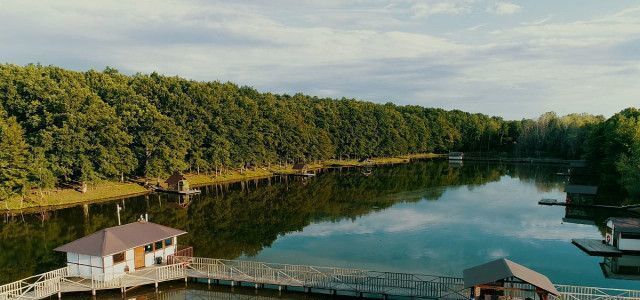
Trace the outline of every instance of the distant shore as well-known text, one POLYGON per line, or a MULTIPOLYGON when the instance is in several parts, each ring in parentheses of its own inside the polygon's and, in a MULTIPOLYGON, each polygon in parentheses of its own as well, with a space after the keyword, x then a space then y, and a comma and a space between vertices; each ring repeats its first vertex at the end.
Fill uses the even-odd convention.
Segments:
MULTIPOLYGON (((34 190, 24 197, 14 197, 0 203, 0 211, 9 212, 33 212, 45 209, 54 209, 68 207, 80 204, 101 202, 106 201, 143 195, 152 192, 137 182, 124 182, 107 181, 98 183, 89 184, 85 193, 69 188, 46 189, 41 191, 34 190)), ((265 178, 280 174, 292 174, 296 172, 291 165, 282 166, 272 165, 239 170, 229 170, 220 175, 198 174, 185 174, 192 187, 226 183, 230 183, 261 178, 265 178)), ((353 160, 329 160, 313 163, 307 165, 309 171, 313 171, 326 168, 345 167, 358 167, 408 163, 413 159, 420 159, 444 157, 447 155, 428 153, 423 154, 413 154, 394 157, 378 158, 372 158, 366 161, 353 160)), ((136 181, 144 182, 144 177, 136 181)), ((148 182, 154 183, 155 179, 148 182)))

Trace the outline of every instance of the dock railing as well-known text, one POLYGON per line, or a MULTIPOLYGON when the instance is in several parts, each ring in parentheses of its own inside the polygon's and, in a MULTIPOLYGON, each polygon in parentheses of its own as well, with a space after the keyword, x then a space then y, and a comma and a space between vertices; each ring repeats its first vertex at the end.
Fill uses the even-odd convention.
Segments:
POLYGON ((220 259, 176 257, 176 261, 189 261, 188 267, 195 272, 194 277, 199 277, 241 282, 251 282, 257 284, 266 284, 282 286, 290 286, 348 292, 403 296, 442 299, 468 299, 468 291, 463 286, 462 278, 429 275, 371 271, 367 270, 268 263, 249 261, 226 260, 220 259))
POLYGON ((68 271, 67 267, 66 267, 36 275, 14 282, 0 286, 0 299, 41 299, 56 294, 60 289, 60 283, 63 278, 68 275, 68 271))
POLYGON ((566 300, 629 300, 633 299, 636 300, 640 299, 640 290, 617 289, 613 288, 590 287, 586 286, 558 285, 554 285, 561 294, 561 299, 566 300))
MULTIPOLYGON (((141 285, 155 284, 166 281, 191 278, 222 280, 238 283, 243 282, 259 285, 268 285, 301 287, 308 291, 314 289, 356 293, 360 295, 373 294, 395 296, 405 296, 417 298, 454 300, 469 299, 469 289, 464 289, 463 278, 431 275, 373 271, 354 269, 267 263, 251 261, 216 259, 186 256, 173 256, 171 264, 151 267, 124 274, 112 279, 105 280, 104 275, 96 275, 89 279, 71 276, 66 267, 30 277, 11 283, 0 286, 0 300, 17 299, 43 299, 59 293, 85 291, 92 291, 108 289, 121 289, 125 291, 141 285)), ((634 290, 564 285, 555 285, 560 293, 559 300, 623 300, 640 299, 640 290, 634 290)))

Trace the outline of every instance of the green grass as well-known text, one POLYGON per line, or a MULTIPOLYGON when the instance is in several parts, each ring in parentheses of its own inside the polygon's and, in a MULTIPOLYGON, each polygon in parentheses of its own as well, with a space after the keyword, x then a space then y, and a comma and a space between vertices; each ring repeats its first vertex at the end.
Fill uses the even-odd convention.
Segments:
MULTIPOLYGON (((14 197, 0 203, 0 210, 4 209, 11 211, 26 210, 47 207, 69 206, 81 203, 94 202, 143 194, 149 191, 137 183, 103 182, 95 184, 89 184, 87 193, 82 193, 73 189, 48 189, 41 191, 32 191, 24 197, 14 197)), ((292 174, 296 172, 291 165, 282 166, 274 165, 268 167, 260 167, 243 171, 237 170, 229 170, 220 175, 194 174, 185 174, 192 186, 197 186, 221 183, 242 181, 252 179, 269 177, 275 174, 292 174)), ((442 155, 428 153, 426 154, 414 154, 395 157, 373 158, 366 162, 360 162, 354 159, 348 160, 330 160, 308 164, 309 171, 334 166, 369 166, 391 164, 407 163, 412 159, 441 157, 442 155)), ((158 179, 148 179, 153 185, 158 179)), ((144 182, 144 178, 140 178, 137 182, 144 182)), ((162 184, 165 179, 159 180, 162 184)))
POLYGON ((74 189, 46 189, 41 191, 33 191, 27 194, 24 198, 20 197, 13 197, 6 201, 0 203, 0 209, 15 210, 20 210, 32 208, 56 206, 67 206, 75 204, 123 197, 147 193, 149 191, 136 183, 104 182, 88 185, 87 193, 82 193, 74 189))

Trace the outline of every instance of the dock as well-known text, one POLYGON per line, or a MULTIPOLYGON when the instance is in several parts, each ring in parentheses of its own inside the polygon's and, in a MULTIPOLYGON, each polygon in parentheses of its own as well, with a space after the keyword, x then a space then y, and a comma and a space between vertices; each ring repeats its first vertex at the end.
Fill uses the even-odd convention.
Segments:
POLYGON ((196 195, 201 193, 201 190, 197 189, 182 190, 178 190, 166 189, 161 187, 153 186, 152 188, 154 192, 170 193, 182 195, 196 195))
POLYGON ((572 243, 582 250, 588 254, 592 256, 605 256, 610 257, 621 256, 623 252, 610 245, 605 244, 602 240, 594 239, 573 239, 572 243))
POLYGON ((559 201, 555 199, 545 199, 538 200, 538 205, 553 206, 579 207, 594 208, 612 209, 629 210, 640 210, 640 204, 625 205, 617 206, 610 205, 592 204, 577 204, 559 201))
MULTIPOLYGON (((415 298, 457 300, 469 299, 469 289, 464 289, 463 278, 432 275, 391 272, 386 272, 341 268, 267 263, 251 261, 230 260, 183 256, 176 256, 168 260, 168 264, 153 266, 130 272, 109 281, 102 281, 98 277, 87 279, 70 276, 68 267, 59 269, 0 286, 0 299, 42 299, 57 295, 60 299, 64 293, 89 292, 93 295, 102 290, 119 290, 123 295, 134 288, 145 285, 154 285, 157 291, 158 283, 172 281, 187 281, 191 278, 203 283, 250 287, 258 289, 269 288, 282 291, 292 287, 307 293, 315 293, 385 299, 389 297, 410 297, 415 298)), ((640 290, 629 290, 563 285, 555 285, 562 295, 560 299, 578 299, 585 300, 608 299, 640 299, 640 290)))

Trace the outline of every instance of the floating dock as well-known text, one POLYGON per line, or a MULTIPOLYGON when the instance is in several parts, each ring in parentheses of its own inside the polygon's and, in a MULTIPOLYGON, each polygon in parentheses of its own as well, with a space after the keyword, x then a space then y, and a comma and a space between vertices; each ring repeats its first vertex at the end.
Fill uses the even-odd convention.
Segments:
POLYGON ((623 252, 615 247, 604 243, 602 240, 594 239, 573 239, 572 243, 582 250, 588 254, 592 256, 599 256, 616 257, 621 256, 623 252))

